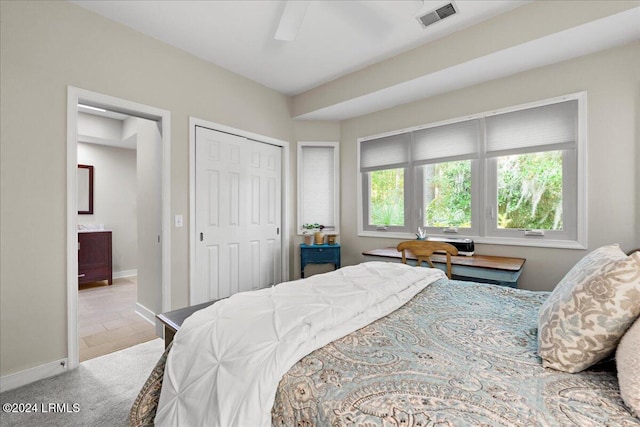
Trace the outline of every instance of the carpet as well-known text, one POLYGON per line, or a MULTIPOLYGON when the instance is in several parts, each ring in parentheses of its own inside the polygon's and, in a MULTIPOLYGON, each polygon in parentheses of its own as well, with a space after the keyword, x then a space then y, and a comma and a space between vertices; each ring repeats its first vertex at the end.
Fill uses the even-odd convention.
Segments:
POLYGON ((163 340, 156 339, 129 348, 81 363, 78 369, 49 378, 0 394, 0 400, 3 406, 8 403, 20 403, 35 404, 40 411, 36 413, 0 413, 0 426, 127 426, 129 411, 139 391, 164 350, 163 340))

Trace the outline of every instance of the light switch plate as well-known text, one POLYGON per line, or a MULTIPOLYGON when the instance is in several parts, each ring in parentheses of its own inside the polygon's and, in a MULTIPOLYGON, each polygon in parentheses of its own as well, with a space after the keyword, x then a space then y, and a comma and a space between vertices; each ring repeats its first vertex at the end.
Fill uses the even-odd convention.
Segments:
POLYGON ((183 215, 175 215, 175 227, 183 227, 184 223, 183 222, 183 215))

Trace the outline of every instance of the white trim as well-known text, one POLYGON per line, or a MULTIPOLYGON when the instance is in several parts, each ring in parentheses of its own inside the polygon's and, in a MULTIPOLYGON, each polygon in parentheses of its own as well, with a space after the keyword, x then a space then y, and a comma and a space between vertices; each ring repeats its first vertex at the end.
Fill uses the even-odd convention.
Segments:
POLYGON ((283 160, 282 171, 282 184, 283 190, 282 194, 281 207, 282 222, 281 226, 282 240, 282 274, 282 281, 284 282, 289 281, 289 227, 290 220, 289 215, 290 210, 288 209, 290 198, 289 199, 290 189, 290 156, 289 141, 282 141, 283 160))
POLYGON ((363 182, 362 177, 363 175, 360 171, 361 154, 360 145, 362 139, 358 137, 356 145, 356 167, 352 169, 356 175, 356 198, 357 230, 357 235, 365 237, 365 236, 378 237, 378 234, 370 234, 364 230, 364 222, 363 213, 364 215, 363 199, 364 195, 362 190, 363 186, 363 182))
POLYGON ((542 247, 548 248, 569 249, 587 249, 587 246, 578 241, 564 240, 556 240, 550 239, 542 240, 538 240, 534 237, 528 238, 512 238, 467 236, 466 237, 472 238, 475 243, 511 246, 542 247))
POLYGON ((282 147, 282 168, 281 227, 282 268, 281 272, 282 282, 289 281, 289 235, 285 231, 289 230, 289 189, 290 185, 289 170, 290 157, 289 150, 290 142, 247 131, 210 121, 189 116, 189 298, 190 304, 196 303, 192 300, 195 276, 196 231, 195 224, 195 178, 196 172, 195 161, 195 127, 199 126, 222 132, 225 132, 257 141, 282 147))
POLYGON ((587 188, 588 166, 587 156, 588 144, 588 110, 587 106, 588 100, 587 92, 582 92, 577 94, 578 102, 578 136, 577 147, 578 151, 577 156, 577 195, 576 230, 577 234, 576 237, 577 243, 585 250, 588 246, 588 193, 587 188))
POLYGON ((68 370, 68 360, 64 358, 31 368, 3 376, 0 379, 0 393, 20 387, 42 379, 48 378, 65 372, 68 370))
POLYGON ((112 275, 113 279, 117 279, 124 278, 133 277, 137 276, 137 269, 132 269, 134 270, 128 270, 116 272, 113 272, 112 275))
POLYGON ((136 303, 134 312, 155 327, 155 332, 158 337, 164 337, 164 328, 161 322, 156 318, 156 314, 144 306, 137 302, 136 303))
POLYGON ((401 232, 395 231, 387 231, 389 232, 381 231, 375 231, 368 230, 364 231, 358 232, 358 236, 363 237, 389 238, 398 239, 414 239, 416 238, 415 234, 401 232))
POLYGON ((302 160, 302 151, 304 147, 333 147, 333 153, 334 168, 333 173, 334 199, 334 210, 333 214, 334 220, 334 230, 327 229, 328 233, 340 234, 340 143, 337 141, 297 141, 297 214, 296 235, 302 235, 302 229, 304 212, 304 208, 302 205, 303 197, 301 197, 302 188, 301 187, 303 168, 304 163, 302 160))
MULTIPOLYGON (((516 246, 538 247, 568 249, 587 249, 587 247, 578 242, 573 241, 553 240, 535 240, 535 238, 528 239, 524 238, 481 237, 472 235, 456 235, 450 237, 459 238, 469 238, 473 240, 475 244, 488 244, 493 245, 516 246)), ((392 238, 393 239, 415 239, 415 234, 395 232, 367 231, 358 234, 359 237, 392 238)), ((445 235, 439 235, 439 237, 448 237, 445 235)))
POLYGON ((67 315, 68 369, 74 369, 79 366, 77 269, 77 192, 76 188, 77 182, 77 106, 79 102, 91 104, 156 121, 161 122, 162 154, 162 234, 161 242, 162 254, 162 281, 161 285, 162 301, 162 311, 168 311, 171 307, 171 122, 171 115, 169 111, 75 87, 68 85, 67 90, 67 251, 67 315))
POLYGON ((67 242, 66 246, 67 270, 67 329, 68 365, 69 369, 75 369, 79 364, 78 306, 78 295, 77 288, 78 284, 77 273, 78 269, 77 250, 78 241, 77 236, 77 142, 78 135, 77 128, 77 106, 80 96, 76 89, 70 86, 67 89, 67 206, 66 210, 67 242))
POLYGON ((140 316, 145 320, 155 326, 156 322, 156 313, 155 313, 144 306, 138 302, 136 302, 134 312, 140 316))

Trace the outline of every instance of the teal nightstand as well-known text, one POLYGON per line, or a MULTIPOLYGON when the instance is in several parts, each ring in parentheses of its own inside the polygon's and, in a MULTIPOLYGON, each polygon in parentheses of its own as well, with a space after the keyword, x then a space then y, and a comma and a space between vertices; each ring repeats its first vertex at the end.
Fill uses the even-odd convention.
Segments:
POLYGON ((340 269, 340 244, 336 244, 330 245, 326 244, 318 245, 310 245, 300 244, 301 268, 301 277, 304 278, 304 269, 307 264, 323 264, 330 263, 334 264, 336 269, 340 269))

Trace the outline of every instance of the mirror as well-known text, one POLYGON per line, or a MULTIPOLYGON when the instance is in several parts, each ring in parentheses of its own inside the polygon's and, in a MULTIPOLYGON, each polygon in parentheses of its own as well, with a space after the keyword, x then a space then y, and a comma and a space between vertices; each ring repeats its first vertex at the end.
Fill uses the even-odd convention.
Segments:
POLYGON ((88 165, 80 165, 79 163, 77 171, 78 214, 93 214, 93 182, 94 166, 88 165))

